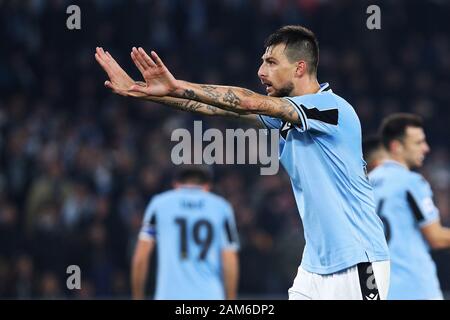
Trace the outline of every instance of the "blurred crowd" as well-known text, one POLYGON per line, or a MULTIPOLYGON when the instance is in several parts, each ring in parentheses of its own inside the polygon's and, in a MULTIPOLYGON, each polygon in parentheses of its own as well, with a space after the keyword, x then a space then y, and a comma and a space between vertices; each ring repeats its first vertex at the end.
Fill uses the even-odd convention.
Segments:
MULTIPOLYGON (((424 117, 431 151, 422 172, 431 183, 444 225, 450 226, 450 161, 449 157, 450 47, 448 18, 450 3, 437 1, 382 1, 382 30, 367 30, 366 23, 368 2, 303 0, 178 0, 144 1, 95 0, 89 1, 29 0, 25 1, 0 1, 0 237, 0 298, 128 298, 130 294, 129 275, 130 260, 145 208, 152 196, 171 187, 172 164, 170 155, 173 144, 170 133, 177 128, 192 128, 194 120, 203 120, 203 128, 246 128, 250 125, 244 121, 205 117, 174 111, 168 107, 115 96, 102 86, 105 76, 94 60, 95 46, 104 46, 137 79, 138 74, 129 57, 131 46, 140 46, 157 50, 176 77, 196 82, 236 85, 263 92, 256 74, 262 53, 264 37, 283 24, 303 24, 315 31, 320 43, 319 77, 354 106, 361 120, 364 135, 374 133, 384 115, 399 111, 416 112, 424 117), (68 290, 66 268, 70 265, 80 265, 82 276, 81 290, 68 290), (68 30, 66 8, 74 3, 81 7, 81 30, 68 30)), ((239 292, 243 296, 278 296, 285 298, 299 266, 304 243, 302 228, 288 178, 283 169, 275 176, 260 176, 258 165, 215 165, 215 191, 233 203, 241 242, 241 276, 239 292)), ((438 252, 435 256, 443 289, 450 290, 450 254, 438 252)), ((154 288, 155 264, 153 260, 149 283, 149 293, 154 288)))

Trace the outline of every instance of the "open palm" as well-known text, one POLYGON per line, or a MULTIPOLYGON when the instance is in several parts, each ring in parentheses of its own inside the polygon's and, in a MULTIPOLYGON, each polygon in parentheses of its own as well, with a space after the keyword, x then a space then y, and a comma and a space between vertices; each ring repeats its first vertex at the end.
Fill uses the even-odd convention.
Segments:
POLYGON ((146 53, 144 49, 140 48, 139 49, 133 48, 131 54, 133 61, 141 73, 146 83, 146 86, 136 85, 132 85, 130 89, 132 91, 151 96, 166 96, 176 89, 176 80, 158 56, 153 50, 151 53, 151 57, 146 53))
POLYGON ((105 86, 109 88, 114 92, 120 95, 124 96, 141 97, 145 95, 145 94, 135 91, 131 91, 130 87, 136 84, 136 83, 120 66, 112 56, 108 52, 103 50, 103 48, 97 47, 96 50, 95 57, 97 61, 107 74, 110 80, 105 81, 105 86))

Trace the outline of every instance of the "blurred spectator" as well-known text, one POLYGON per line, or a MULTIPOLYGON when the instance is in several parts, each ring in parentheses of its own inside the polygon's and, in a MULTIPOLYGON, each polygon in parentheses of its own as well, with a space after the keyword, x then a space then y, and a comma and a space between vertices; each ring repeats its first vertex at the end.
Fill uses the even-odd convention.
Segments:
POLYGON ((40 299, 61 299, 62 297, 60 282, 56 274, 54 273, 49 272, 45 272, 40 279, 39 287, 39 291, 38 295, 40 299))

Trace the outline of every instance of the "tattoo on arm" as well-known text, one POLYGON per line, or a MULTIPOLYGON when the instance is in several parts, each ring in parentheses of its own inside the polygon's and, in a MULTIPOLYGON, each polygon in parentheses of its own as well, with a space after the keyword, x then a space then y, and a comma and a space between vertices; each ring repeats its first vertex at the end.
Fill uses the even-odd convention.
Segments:
POLYGON ((296 123, 300 121, 298 114, 293 106, 289 102, 284 99, 277 100, 262 100, 256 109, 264 111, 261 114, 265 114, 291 122, 296 123))
MULTIPOLYGON (((153 97, 149 100, 165 104, 180 110, 197 113, 205 115, 216 116, 214 115, 220 116, 235 117, 235 118, 242 117, 240 113, 224 110, 211 105, 206 104, 193 100, 177 98, 167 97, 153 97)), ((247 113, 242 113, 243 116, 247 113)))
POLYGON ((252 91, 244 88, 242 88, 242 92, 244 96, 249 97, 255 95, 255 92, 252 91))
POLYGON ((184 98, 188 99, 193 100, 197 98, 197 96, 193 90, 188 89, 186 90, 185 90, 183 94, 183 98, 184 98))
POLYGON ((279 103, 276 111, 277 115, 281 118, 287 118, 291 119, 294 118, 294 119, 298 118, 298 115, 294 107, 287 101, 283 101, 280 105, 279 103))
POLYGON ((229 89, 225 94, 223 98, 223 101, 230 104, 231 106, 236 107, 240 105, 241 101, 241 99, 236 95, 232 89, 229 89))
POLYGON ((247 89, 235 87, 190 84, 188 88, 184 88, 180 93, 181 97, 187 99, 194 100, 210 106, 205 108, 209 114, 218 114, 219 110, 240 114, 263 114, 279 118, 297 124, 300 120, 298 114, 293 105, 287 100, 278 98, 263 96, 247 89))
POLYGON ((201 85, 201 87, 207 96, 214 100, 214 101, 218 101, 218 100, 221 96, 221 95, 218 91, 217 93, 217 88, 216 86, 206 85, 201 85))

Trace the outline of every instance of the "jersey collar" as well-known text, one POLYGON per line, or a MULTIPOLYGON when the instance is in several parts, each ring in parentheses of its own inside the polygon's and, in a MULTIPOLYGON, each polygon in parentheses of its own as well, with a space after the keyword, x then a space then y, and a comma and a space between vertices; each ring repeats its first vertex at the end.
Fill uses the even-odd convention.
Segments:
POLYGON ((325 82, 327 83, 324 83, 320 84, 320 88, 318 92, 317 93, 323 92, 326 91, 332 92, 331 88, 330 87, 329 83, 325 82))
POLYGON ((405 169, 409 170, 409 168, 403 164, 395 160, 391 159, 387 159, 383 161, 383 165, 390 165, 399 166, 405 169))
POLYGON ((198 190, 202 190, 203 188, 203 186, 201 186, 193 184, 182 184, 178 186, 179 189, 183 189, 198 190))

